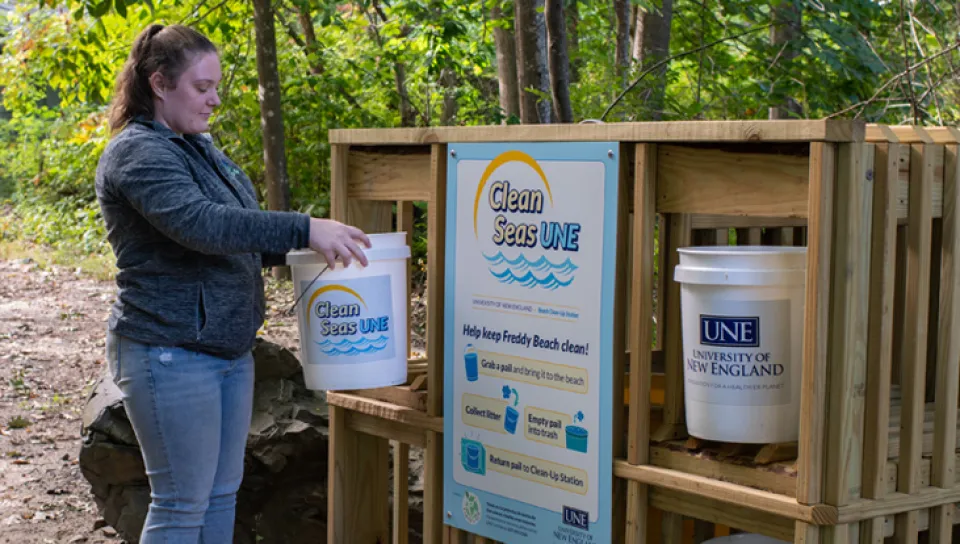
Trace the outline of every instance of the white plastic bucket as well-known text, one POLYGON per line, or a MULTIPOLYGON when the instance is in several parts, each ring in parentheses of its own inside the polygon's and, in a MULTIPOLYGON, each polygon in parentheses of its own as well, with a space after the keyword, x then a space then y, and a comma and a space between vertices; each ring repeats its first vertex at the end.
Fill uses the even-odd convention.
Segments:
POLYGON ((406 244, 406 233, 370 234, 371 248, 364 251, 370 263, 365 268, 355 261, 347 269, 339 262, 309 285, 327 264, 322 255, 311 250, 301 250, 288 253, 287 262, 291 267, 296 298, 307 289, 298 306, 298 321, 302 364, 306 388, 313 390, 343 390, 377 388, 405 383, 407 375, 407 263, 411 250, 406 244))
POLYGON ((679 248, 680 261, 675 271, 675 280, 681 284, 681 306, 687 431, 692 436, 708 440, 742 443, 769 443, 794 441, 798 439, 806 259, 806 247, 752 246, 723 247, 679 248))

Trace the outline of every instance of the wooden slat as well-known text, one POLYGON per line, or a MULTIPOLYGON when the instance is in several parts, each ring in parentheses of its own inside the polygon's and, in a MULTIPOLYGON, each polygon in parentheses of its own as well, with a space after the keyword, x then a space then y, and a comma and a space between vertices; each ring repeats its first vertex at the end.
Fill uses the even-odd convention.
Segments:
POLYGON ((924 129, 930 137, 933 143, 940 144, 960 144, 960 130, 956 127, 928 127, 924 129))
POLYGON ((658 172, 657 209, 662 213, 722 214, 785 217, 807 217, 807 193, 808 157, 803 156, 750 153, 670 145, 663 145, 658 148, 658 172))
MULTIPOLYGON (((907 240, 908 248, 906 282, 907 288, 905 310, 906 334, 904 340, 902 396, 901 439, 898 478, 898 492, 908 494, 916 494, 919 490, 919 468, 922 452, 928 317, 931 231, 932 227, 931 198, 933 179, 933 161, 924 144, 912 144, 911 151, 910 208, 907 240)), ((916 544, 918 536, 918 513, 914 512, 898 515, 896 519, 896 539, 899 544, 916 544)))
POLYGON ((346 409, 370 415, 389 421, 394 421, 427 431, 442 433, 443 427, 443 418, 427 415, 421 411, 359 396, 331 391, 327 393, 328 405, 342 407, 346 409))
MULTIPOLYGON (((689 246, 691 233, 690 225, 691 216, 686 214, 670 214, 665 217, 665 223, 670 226, 667 235, 667 253, 665 257, 667 268, 660 268, 660 274, 664 276, 665 290, 662 294, 661 299, 664 306, 664 321, 658 329, 660 334, 664 335, 665 398, 663 423, 651 439, 658 442, 686 436, 684 409, 683 384, 683 359, 680 302, 680 284, 674 281, 672 272, 679 263, 678 248, 689 246)), ((663 175, 662 169, 658 168, 658 177, 663 175)), ((658 159, 663 155, 658 152, 658 159)), ((659 196, 660 182, 657 189, 659 196)))
POLYGON ((661 525, 662 541, 663 544, 683 544, 683 515, 669 511, 664 511, 662 515, 661 525))
POLYGON ((796 490, 796 472, 789 464, 777 463, 760 467, 746 466, 741 463, 725 462, 686 451, 677 451, 661 446, 651 446, 650 459, 652 465, 712 479, 725 481, 764 490, 788 497, 794 497, 796 490))
POLYGON ((704 520, 727 525, 751 532, 765 535, 784 540, 791 540, 794 533, 794 522, 787 518, 764 513, 737 505, 727 504, 707 498, 667 489, 651 488, 650 499, 651 506, 658 509, 704 520))
POLYGON ((662 355, 664 340, 663 329, 665 321, 665 309, 664 298, 667 272, 666 271, 666 253, 663 248, 667 248, 666 236, 667 232, 666 219, 662 214, 657 214, 657 246, 659 249, 656 256, 657 262, 656 291, 657 295, 655 303, 656 327, 656 336, 655 350, 662 355))
MULTIPOLYGON (((938 145, 932 145, 925 151, 931 155, 934 169, 932 191, 932 217, 937 218, 942 217, 943 199, 944 146, 938 145)), ((901 150, 899 191, 898 196, 898 217, 901 224, 905 224, 908 212, 910 176, 911 146, 901 145, 901 150)))
POLYGON ((865 141, 872 143, 895 143, 899 142, 899 139, 892 129, 887 125, 871 124, 867 124, 866 127, 865 141))
POLYGON ((822 488, 825 424, 826 371, 828 356, 828 333, 831 292, 831 267, 836 148, 832 145, 823 143, 812 143, 810 153, 809 224, 804 325, 803 362, 801 396, 801 418, 796 497, 801 504, 819 503, 822 498, 822 488))
POLYGON ((330 218, 339 221, 346 221, 348 208, 347 191, 348 162, 349 146, 345 145, 331 145, 331 160, 330 165, 331 171, 330 194, 330 218))
POLYGON ((330 144, 396 145, 429 144, 453 142, 554 141, 686 142, 804 142, 823 141, 834 142, 863 141, 866 124, 857 121, 839 120, 798 120, 794 121, 685 121, 575 125, 571 124, 407 128, 389 129, 339 129, 328 132, 330 144))
POLYGON ((348 427, 346 409, 331 404, 329 413, 330 442, 329 469, 328 530, 327 541, 334 544, 349 544, 357 542, 386 542, 389 537, 388 472, 388 442, 382 438, 357 432, 348 427))
MULTIPOLYGON (((864 449, 863 472, 863 496, 872 499, 882 498, 885 493, 886 453, 889 434, 890 393, 892 365, 893 307, 895 271, 897 218, 895 209, 896 201, 899 144, 877 144, 874 164, 874 193, 871 253, 871 269, 867 353, 867 385, 864 424, 864 443, 872 446, 864 449)), ((866 543, 883 544, 883 519, 878 518, 863 524, 861 538, 866 543)))
POLYGON ((432 196, 430 171, 431 163, 430 153, 425 148, 424 153, 409 153, 399 154, 380 151, 362 151, 351 148, 348 160, 347 193, 351 199, 386 201, 392 200, 409 201, 429 201, 432 196))
POLYGON ((414 410, 425 411, 427 402, 427 393, 420 391, 414 391, 405 386, 392 386, 388 387, 376 388, 351 391, 342 391, 345 393, 382 401, 414 409, 414 410))
MULTIPOLYGON (((436 144, 431 146, 431 183, 433 194, 428 209, 427 237, 429 266, 427 273, 428 291, 427 314, 427 354, 432 360, 427 373, 428 401, 427 414, 442 422, 443 404, 443 375, 445 264, 446 196, 447 145, 436 144)), ((425 449, 424 518, 424 542, 438 542, 443 525, 443 425, 427 433, 427 445, 425 449)))
POLYGON ((358 432, 422 448, 425 444, 425 431, 407 424, 389 420, 382 419, 372 415, 359 412, 348 411, 346 419, 349 428, 358 432))
MULTIPOLYGON (((631 282, 633 286, 630 303, 630 322, 636 324, 630 330, 630 398, 628 428, 627 461, 634 465, 643 465, 649 462, 650 416, 650 397, 652 362, 652 330, 654 265, 654 228, 656 220, 656 146, 651 144, 639 144, 635 150, 635 177, 632 264, 631 282)), ((644 544, 646 540, 646 523, 648 507, 648 495, 646 486, 632 481, 628 486, 627 499, 626 542, 630 544, 644 544)))
POLYGON ((393 544, 407 544, 409 537, 409 499, 408 495, 409 485, 409 445, 402 442, 393 442, 393 461, 393 544))
POLYGON ((794 499, 778 494, 673 470, 646 465, 632 465, 623 460, 616 460, 614 464, 614 474, 618 477, 638 481, 651 486, 685 492, 731 504, 735 504, 776 515, 817 525, 829 525, 835 523, 838 518, 836 508, 825 505, 801 505, 794 499))
MULTIPOLYGON (((960 218, 960 147, 954 144, 946 146, 945 157, 942 239, 942 259, 937 359, 935 397, 936 408, 931 484, 940 488, 950 488, 956 484, 955 470, 957 435, 957 409, 960 384, 960 341, 957 331, 960 326, 960 218)), ((955 510, 951 505, 936 508, 931 511, 931 542, 951 543, 955 510)))

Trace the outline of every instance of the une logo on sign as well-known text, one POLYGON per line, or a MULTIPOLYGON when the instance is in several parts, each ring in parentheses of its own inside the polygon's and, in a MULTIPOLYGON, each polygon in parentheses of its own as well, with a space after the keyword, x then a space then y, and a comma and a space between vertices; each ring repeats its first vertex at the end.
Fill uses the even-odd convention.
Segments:
POLYGON ((566 506, 563 506, 563 523, 580 529, 587 530, 589 529, 589 513, 578 509, 566 506))
POLYGON ((759 347, 760 329, 759 317, 735 317, 700 315, 700 341, 701 345, 716 346, 743 347, 759 347))

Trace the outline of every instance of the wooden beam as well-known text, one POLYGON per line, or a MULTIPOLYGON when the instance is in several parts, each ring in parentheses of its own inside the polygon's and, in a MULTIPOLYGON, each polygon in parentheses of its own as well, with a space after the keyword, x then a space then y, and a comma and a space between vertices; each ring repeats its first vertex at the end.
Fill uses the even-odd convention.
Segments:
POLYGON ((851 523, 871 518, 909 512, 916 512, 942 505, 952 504, 960 502, 960 487, 944 488, 928 487, 911 494, 897 492, 889 494, 882 500, 861 500, 839 508, 837 511, 839 523, 851 523))
MULTIPOLYGON (((867 354, 867 382, 864 424, 864 443, 872 446, 864 449, 863 470, 863 496, 870 499, 881 499, 886 493, 887 444, 890 432, 890 393, 893 355, 892 351, 897 219, 895 210, 897 193, 899 144, 877 144, 874 165, 874 185, 873 222, 871 248, 871 278, 870 282, 867 354)), ((883 518, 877 518, 864 524, 861 528, 863 542, 882 544, 884 537, 883 518)))
POLYGON ((387 420, 368 414, 348 410, 346 418, 348 427, 355 431, 406 444, 421 448, 425 446, 425 431, 399 422, 387 420))
MULTIPOLYGON (((911 172, 907 244, 908 248, 906 282, 907 289, 905 309, 906 333, 904 339, 901 432, 901 440, 898 475, 898 492, 912 495, 919 491, 919 471, 922 453, 928 323, 929 287, 931 253, 933 161, 926 144, 912 144, 911 149, 911 172)), ((897 515, 895 537, 898 544, 916 544, 918 537, 918 511, 897 515)))
MULTIPOLYGON (((656 219, 656 146, 651 144, 638 144, 635 150, 635 163, 634 214, 631 282, 633 286, 630 303, 630 322, 634 324, 630 330, 630 398, 628 428, 627 462, 633 465, 643 465, 649 463, 650 419, 650 395, 652 372, 652 328, 654 277, 654 239, 656 219)), ((627 544, 645 544, 647 532, 648 495, 647 487, 631 480, 628 485, 627 500, 626 540, 627 544)))
POLYGON ((764 228, 783 227, 803 227, 807 225, 807 219, 795 217, 766 217, 706 214, 696 214, 692 216, 691 228, 695 230, 702 229, 719 229, 724 231, 722 235, 724 239, 722 245, 726 245, 726 228, 749 228, 760 227, 764 228))
POLYGON ((812 143, 810 153, 809 222, 804 329, 803 362, 801 396, 801 420, 798 458, 797 501, 803 504, 821 503, 825 437, 826 373, 828 358, 828 335, 831 292, 831 268, 834 197, 836 174, 836 147, 823 143, 812 143))
POLYGON ((791 540, 794 533, 794 522, 787 518, 757 511, 753 509, 733 504, 726 504, 716 500, 668 489, 650 488, 650 505, 658 509, 729 526, 783 540, 791 540))
POLYGON ((793 120, 787 121, 684 121, 574 125, 570 124, 408 128, 386 129, 336 129, 329 132, 330 144, 387 145, 431 144, 455 142, 552 141, 684 142, 808 142, 819 141, 836 142, 863 141, 866 126, 862 121, 839 120, 793 120))
POLYGON ((347 194, 351 199, 382 201, 429 201, 433 196, 430 184, 430 168, 431 162, 430 153, 387 153, 381 150, 362 151, 355 148, 350 150, 348 159, 347 194))
MULTIPOLYGON (((405 201, 397 201, 397 232, 405 232, 406 236, 406 245, 412 248, 415 228, 414 223, 414 206, 413 202, 405 201)), ((407 295, 406 297, 408 314, 407 323, 407 357, 412 357, 412 334, 411 317, 413 314, 413 306, 411 300, 413 277, 412 271, 415 264, 409 259, 406 265, 407 271, 407 295)))
POLYGON ((442 433, 443 427, 443 421, 441 417, 430 416, 420 411, 405 407, 385 402, 349 394, 330 391, 326 394, 328 405, 341 407, 353 411, 370 415, 385 420, 405 424, 415 428, 438 433, 442 433))
POLYGON ((734 152, 725 150, 671 145, 661 145, 658 149, 658 169, 657 210, 662 213, 718 214, 784 217, 807 217, 808 169, 809 158, 803 156, 734 152))
POLYGON ((716 500, 728 504, 733 504, 816 525, 830 525, 836 523, 838 517, 836 508, 828 505, 801 505, 794 499, 778 494, 669 469, 645 465, 638 466, 629 464, 624 460, 615 460, 614 465, 614 474, 618 477, 636 481, 655 487, 670 489, 716 500))
POLYGON ((334 544, 351 544, 357 542, 385 542, 389 539, 388 470, 388 443, 385 439, 353 431, 347 423, 347 412, 344 408, 331 405, 329 410, 330 450, 328 468, 329 472, 328 529, 327 541, 334 544))
MULTIPOLYGON (((960 340, 956 332, 960 326, 960 218, 960 146, 953 144, 946 146, 945 159, 942 240, 942 259, 939 321, 935 395, 935 424, 931 484, 940 488, 952 488, 956 483, 957 408, 960 384, 960 340)), ((931 512, 930 533, 932 542, 945 544, 952 541, 955 509, 952 504, 935 508, 931 512)))
POLYGON ((768 491, 788 497, 794 497, 797 490, 797 473, 792 463, 775 463, 765 466, 750 466, 739 463, 717 460, 698 453, 672 450, 670 446, 652 446, 650 454, 651 465, 697 475, 712 479, 725 481, 768 491))

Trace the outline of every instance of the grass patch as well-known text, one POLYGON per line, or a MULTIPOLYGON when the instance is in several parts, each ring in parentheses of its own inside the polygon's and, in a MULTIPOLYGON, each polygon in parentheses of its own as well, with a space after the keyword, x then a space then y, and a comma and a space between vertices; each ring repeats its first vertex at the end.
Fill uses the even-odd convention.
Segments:
POLYGON ((103 255, 94 253, 94 254, 74 250, 55 248, 19 240, 0 240, 0 260, 16 260, 29 258, 42 269, 49 269, 54 266, 70 269, 80 269, 82 274, 104 281, 112 280, 116 272, 115 260, 112 254, 103 255))
POLYGON ((31 422, 27 419, 21 416, 17 416, 8 421, 8 429, 24 429, 30 426, 31 422))

